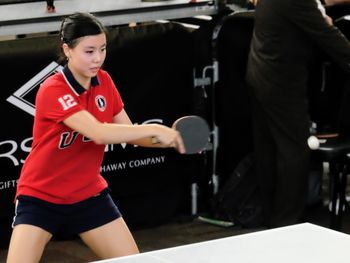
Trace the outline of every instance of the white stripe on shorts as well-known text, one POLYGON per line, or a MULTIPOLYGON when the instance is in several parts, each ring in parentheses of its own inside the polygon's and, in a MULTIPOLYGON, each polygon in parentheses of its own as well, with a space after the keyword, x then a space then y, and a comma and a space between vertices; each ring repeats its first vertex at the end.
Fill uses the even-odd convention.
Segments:
POLYGON ((14 228, 14 224, 17 214, 17 209, 19 202, 19 201, 17 198, 15 205, 15 214, 13 218, 12 225, 11 224, 12 228, 14 228))

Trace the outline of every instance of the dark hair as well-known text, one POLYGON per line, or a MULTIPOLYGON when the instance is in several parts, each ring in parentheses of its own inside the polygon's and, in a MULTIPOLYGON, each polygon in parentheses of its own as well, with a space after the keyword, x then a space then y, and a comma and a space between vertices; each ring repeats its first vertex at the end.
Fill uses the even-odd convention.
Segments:
POLYGON ((102 33, 106 33, 106 29, 98 19, 94 16, 88 13, 75 13, 67 17, 62 22, 59 34, 62 43, 66 43, 70 48, 74 48, 77 43, 77 39, 81 37, 92 35, 97 35, 102 33))
MULTIPOLYGON (((65 18, 62 22, 61 27, 59 32, 59 36, 61 41, 61 44, 66 43, 70 48, 74 48, 78 43, 78 39, 85 36, 97 35, 103 33, 107 33, 106 29, 103 25, 96 17, 89 13, 82 13, 78 12, 71 15, 65 18)), ((59 60, 62 63, 65 59, 65 55, 61 52, 59 60)), ((62 47, 61 50, 62 52, 62 47)))

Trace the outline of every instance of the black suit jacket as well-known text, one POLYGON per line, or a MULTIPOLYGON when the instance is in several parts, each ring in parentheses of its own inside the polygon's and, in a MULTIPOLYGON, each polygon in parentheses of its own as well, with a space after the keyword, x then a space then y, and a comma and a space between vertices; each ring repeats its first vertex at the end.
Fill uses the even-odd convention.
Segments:
POLYGON ((334 26, 330 26, 325 20, 321 12, 317 6, 316 0, 259 0, 256 8, 255 17, 255 27, 248 61, 247 76, 248 83, 253 87, 257 96, 261 98, 268 97, 306 98, 306 89, 308 66, 308 62, 314 43, 318 46, 341 66, 345 71, 350 72, 350 44, 344 35, 334 26))

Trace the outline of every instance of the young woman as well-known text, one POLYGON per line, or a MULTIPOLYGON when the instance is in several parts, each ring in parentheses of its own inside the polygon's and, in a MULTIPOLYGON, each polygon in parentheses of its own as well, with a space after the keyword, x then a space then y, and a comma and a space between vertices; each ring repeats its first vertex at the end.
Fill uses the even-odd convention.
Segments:
POLYGON ((126 142, 148 147, 175 147, 181 154, 185 151, 181 137, 177 131, 168 127, 156 124, 140 125, 133 125, 124 109, 122 100, 111 78, 106 71, 101 69, 106 56, 106 36, 104 27, 93 15, 81 13, 77 13, 65 19, 62 23, 60 33, 62 48, 67 63, 62 71, 48 78, 39 89, 36 99, 36 114, 34 122, 32 151, 27 158, 22 170, 16 193, 16 212, 13 224, 13 231, 10 243, 7 262, 39 262, 45 246, 54 234, 60 231, 70 234, 77 234, 102 259, 138 253, 138 249, 133 238, 120 213, 108 193, 107 183, 99 173, 104 151, 105 144, 115 144, 126 142), (157 144, 152 143, 156 138, 157 144))

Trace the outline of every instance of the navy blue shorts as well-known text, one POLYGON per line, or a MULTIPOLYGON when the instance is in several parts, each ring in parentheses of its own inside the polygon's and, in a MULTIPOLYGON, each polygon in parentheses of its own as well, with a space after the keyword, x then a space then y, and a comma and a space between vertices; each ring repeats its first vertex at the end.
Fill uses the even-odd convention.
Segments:
POLYGON ((34 197, 22 195, 17 197, 16 210, 13 225, 13 227, 19 224, 27 224, 39 227, 49 232, 54 235, 58 233, 66 235, 75 235, 98 227, 108 223, 122 216, 117 207, 114 203, 107 188, 99 194, 77 203, 67 205, 65 204, 54 204, 34 197))

